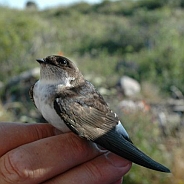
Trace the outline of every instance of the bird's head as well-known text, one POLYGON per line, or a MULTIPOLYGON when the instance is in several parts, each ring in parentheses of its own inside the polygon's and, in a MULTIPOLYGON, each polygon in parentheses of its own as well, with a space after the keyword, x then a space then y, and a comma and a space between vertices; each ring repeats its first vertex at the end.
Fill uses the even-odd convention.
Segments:
POLYGON ((41 59, 37 59, 41 66, 40 73, 40 80, 46 83, 50 83, 61 84, 67 86, 74 86, 78 85, 83 82, 84 82, 84 80, 83 76, 77 67, 72 61, 65 57, 56 55, 46 56, 48 57, 41 59))

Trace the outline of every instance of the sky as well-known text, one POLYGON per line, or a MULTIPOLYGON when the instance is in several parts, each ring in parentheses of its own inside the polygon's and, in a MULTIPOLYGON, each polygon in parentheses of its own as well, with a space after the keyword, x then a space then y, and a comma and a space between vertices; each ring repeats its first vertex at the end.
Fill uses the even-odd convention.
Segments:
MULTIPOLYGON (((58 5, 68 5, 73 3, 82 2, 80 1, 84 2, 93 3, 98 3, 102 1, 100 0, 29 0, 35 2, 38 6, 38 8, 42 9, 50 7, 56 7, 58 5)), ((22 9, 24 8, 27 1, 30 1, 28 0, 0 0, 0 5, 3 5, 8 6, 14 8, 22 9)))

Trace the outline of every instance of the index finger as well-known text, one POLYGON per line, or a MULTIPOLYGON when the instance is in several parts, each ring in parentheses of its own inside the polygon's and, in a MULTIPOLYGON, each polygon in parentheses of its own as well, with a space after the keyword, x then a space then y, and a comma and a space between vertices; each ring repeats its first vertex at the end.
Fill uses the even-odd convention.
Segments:
POLYGON ((56 135, 56 129, 52 126, 48 124, 34 124, 14 123, 6 123, 2 122, 4 123, 0 123, 0 157, 6 153, 7 152, 15 148, 24 144, 26 144, 43 138, 52 136, 56 135))

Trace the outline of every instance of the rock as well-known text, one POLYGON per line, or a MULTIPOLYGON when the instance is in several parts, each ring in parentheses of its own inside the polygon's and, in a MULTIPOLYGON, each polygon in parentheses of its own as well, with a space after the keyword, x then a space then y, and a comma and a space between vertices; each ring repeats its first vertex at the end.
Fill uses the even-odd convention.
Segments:
POLYGON ((35 116, 33 117, 31 113, 31 108, 34 108, 35 111, 37 111, 30 99, 29 94, 30 87, 37 81, 39 76, 40 70, 39 68, 33 68, 35 69, 28 70, 19 74, 19 75, 13 77, 4 85, 3 89, 1 89, 2 92, 1 99, 3 106, 6 107, 7 110, 13 114, 14 118, 16 121, 20 121, 25 120, 25 113, 27 117, 26 123, 28 119, 29 120, 30 120, 34 118, 38 120, 38 121, 41 120, 40 117, 39 113, 34 113, 35 116))
POLYGON ((181 91, 182 90, 180 90, 175 86, 174 85, 170 87, 172 97, 175 99, 184 99, 184 97, 181 91))
POLYGON ((122 100, 118 105, 118 106, 123 112, 130 113, 141 111, 142 112, 148 112, 150 111, 150 107, 149 104, 148 104, 143 100, 139 101, 127 100, 122 100))
POLYGON ((36 68, 28 70, 28 71, 23 72, 20 74, 10 79, 6 85, 7 88, 13 86, 11 85, 16 85, 18 83, 22 81, 27 81, 31 79, 32 78, 38 78, 40 74, 40 69, 41 68, 37 67, 36 68))
POLYGON ((139 83, 139 82, 134 79, 127 76, 123 76, 120 80, 119 83, 120 89, 123 93, 125 96, 129 97, 137 95, 139 92, 140 94, 141 88, 141 87, 139 83))
POLYGON ((129 112, 127 113, 131 112, 136 111, 136 107, 137 109, 135 102, 131 100, 123 100, 118 104, 120 105, 118 105, 120 109, 124 112, 129 112))

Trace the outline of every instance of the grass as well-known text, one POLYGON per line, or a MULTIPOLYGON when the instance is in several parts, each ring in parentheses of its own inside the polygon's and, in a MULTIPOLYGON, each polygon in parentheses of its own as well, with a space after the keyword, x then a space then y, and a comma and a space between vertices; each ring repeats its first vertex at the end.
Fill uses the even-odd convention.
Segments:
POLYGON ((9 122, 13 120, 13 114, 12 114, 9 112, 7 110, 2 104, 0 101, 0 122, 8 122, 9 120, 9 122))
MULTIPOLYGON (((182 153, 184 149, 184 145, 183 143, 178 147, 176 143, 176 138, 170 137, 165 138, 161 136, 161 133, 158 124, 152 122, 151 119, 152 119, 151 114, 141 112, 137 112, 132 114, 125 114, 123 117, 123 123, 125 127, 129 133, 131 138, 135 145, 145 153, 155 160, 170 168, 172 173, 170 174, 153 171, 137 165, 133 165, 131 171, 125 176, 124 181, 125 184, 150 184, 148 183, 156 184, 160 184, 160 183, 164 184, 168 183, 173 184, 178 184, 184 182, 183 175, 182 173, 184 164, 182 153)), ((179 133, 184 133, 183 130, 179 133)))

